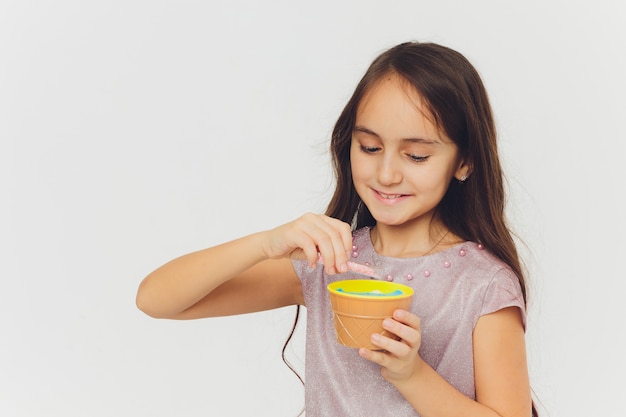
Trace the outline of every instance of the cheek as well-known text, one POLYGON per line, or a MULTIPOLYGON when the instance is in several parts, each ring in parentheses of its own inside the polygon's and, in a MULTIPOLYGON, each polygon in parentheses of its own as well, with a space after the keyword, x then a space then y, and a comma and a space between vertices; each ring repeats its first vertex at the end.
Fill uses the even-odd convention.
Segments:
POLYGON ((375 180, 377 175, 375 166, 370 163, 366 163, 369 161, 363 161, 363 156, 359 155, 352 159, 351 160, 351 168, 352 178, 356 189, 366 187, 368 183, 375 180))
POLYGON ((434 170, 429 172, 422 172, 414 178, 419 178, 414 183, 416 188, 420 189, 422 192, 432 194, 443 196, 447 189, 451 178, 449 173, 438 170, 434 170))
POLYGON ((361 170, 359 170, 358 165, 358 164, 351 163, 351 172, 352 180, 354 185, 357 189, 359 188, 361 183, 363 182, 364 176, 361 170))
POLYGON ((352 148, 350 158, 350 167, 352 175, 353 181, 364 177, 364 170, 363 168, 364 166, 360 161, 361 155, 354 151, 354 148, 352 148))

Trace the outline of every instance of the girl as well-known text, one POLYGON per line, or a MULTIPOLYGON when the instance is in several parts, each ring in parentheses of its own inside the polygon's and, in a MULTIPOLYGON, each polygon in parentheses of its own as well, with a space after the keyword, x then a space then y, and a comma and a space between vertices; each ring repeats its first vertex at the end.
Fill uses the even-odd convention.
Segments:
POLYGON ((336 123, 332 136, 331 148, 337 184, 326 214, 307 214, 284 225, 177 258, 154 271, 140 283, 137 306, 152 317, 190 319, 246 313, 292 305, 307 306, 306 379, 306 416, 529 416, 533 413, 525 353, 525 283, 516 248, 504 218, 503 176, 498 158, 494 122, 485 89, 475 69, 461 54, 438 44, 402 43, 381 54, 370 66, 336 123), (383 325, 397 340, 372 333, 371 340, 380 350, 354 349, 337 344, 326 289, 328 282, 353 277, 346 266, 350 260, 375 265, 385 273, 384 278, 411 286, 416 291, 410 311, 398 310, 383 325))

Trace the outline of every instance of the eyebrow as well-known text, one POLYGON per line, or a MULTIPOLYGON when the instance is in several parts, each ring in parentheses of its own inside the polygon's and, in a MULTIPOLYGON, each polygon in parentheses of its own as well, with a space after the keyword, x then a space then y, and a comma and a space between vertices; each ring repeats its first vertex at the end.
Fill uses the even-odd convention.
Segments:
MULTIPOLYGON (((412 143, 435 144, 440 142, 435 139, 416 137, 410 137, 406 138, 402 138, 401 141, 406 142, 412 143)), ((353 130, 355 132, 359 132, 374 136, 382 140, 381 136, 375 132, 363 126, 355 126, 353 130)))

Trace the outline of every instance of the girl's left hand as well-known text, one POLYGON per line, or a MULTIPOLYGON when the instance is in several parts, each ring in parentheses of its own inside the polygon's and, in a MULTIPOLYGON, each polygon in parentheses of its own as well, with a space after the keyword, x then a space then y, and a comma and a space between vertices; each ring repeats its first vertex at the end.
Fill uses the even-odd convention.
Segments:
POLYGON ((372 343, 380 347, 383 351, 372 351, 362 347, 359 351, 360 356, 382 366, 381 373, 383 377, 393 384, 408 380, 417 372, 422 361, 418 354, 421 342, 420 321, 419 317, 405 310, 396 310, 392 318, 388 318, 383 321, 383 328, 394 335, 398 336, 401 340, 395 340, 377 333, 372 334, 371 339, 372 343))

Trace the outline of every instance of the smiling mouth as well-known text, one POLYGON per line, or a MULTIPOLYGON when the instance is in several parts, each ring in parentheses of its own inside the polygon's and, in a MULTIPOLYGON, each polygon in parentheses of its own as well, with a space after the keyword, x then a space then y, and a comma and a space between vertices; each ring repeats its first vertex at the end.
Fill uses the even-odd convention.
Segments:
POLYGON ((388 200, 392 200, 400 198, 405 196, 407 195, 401 194, 388 194, 377 191, 375 192, 382 198, 388 200))

